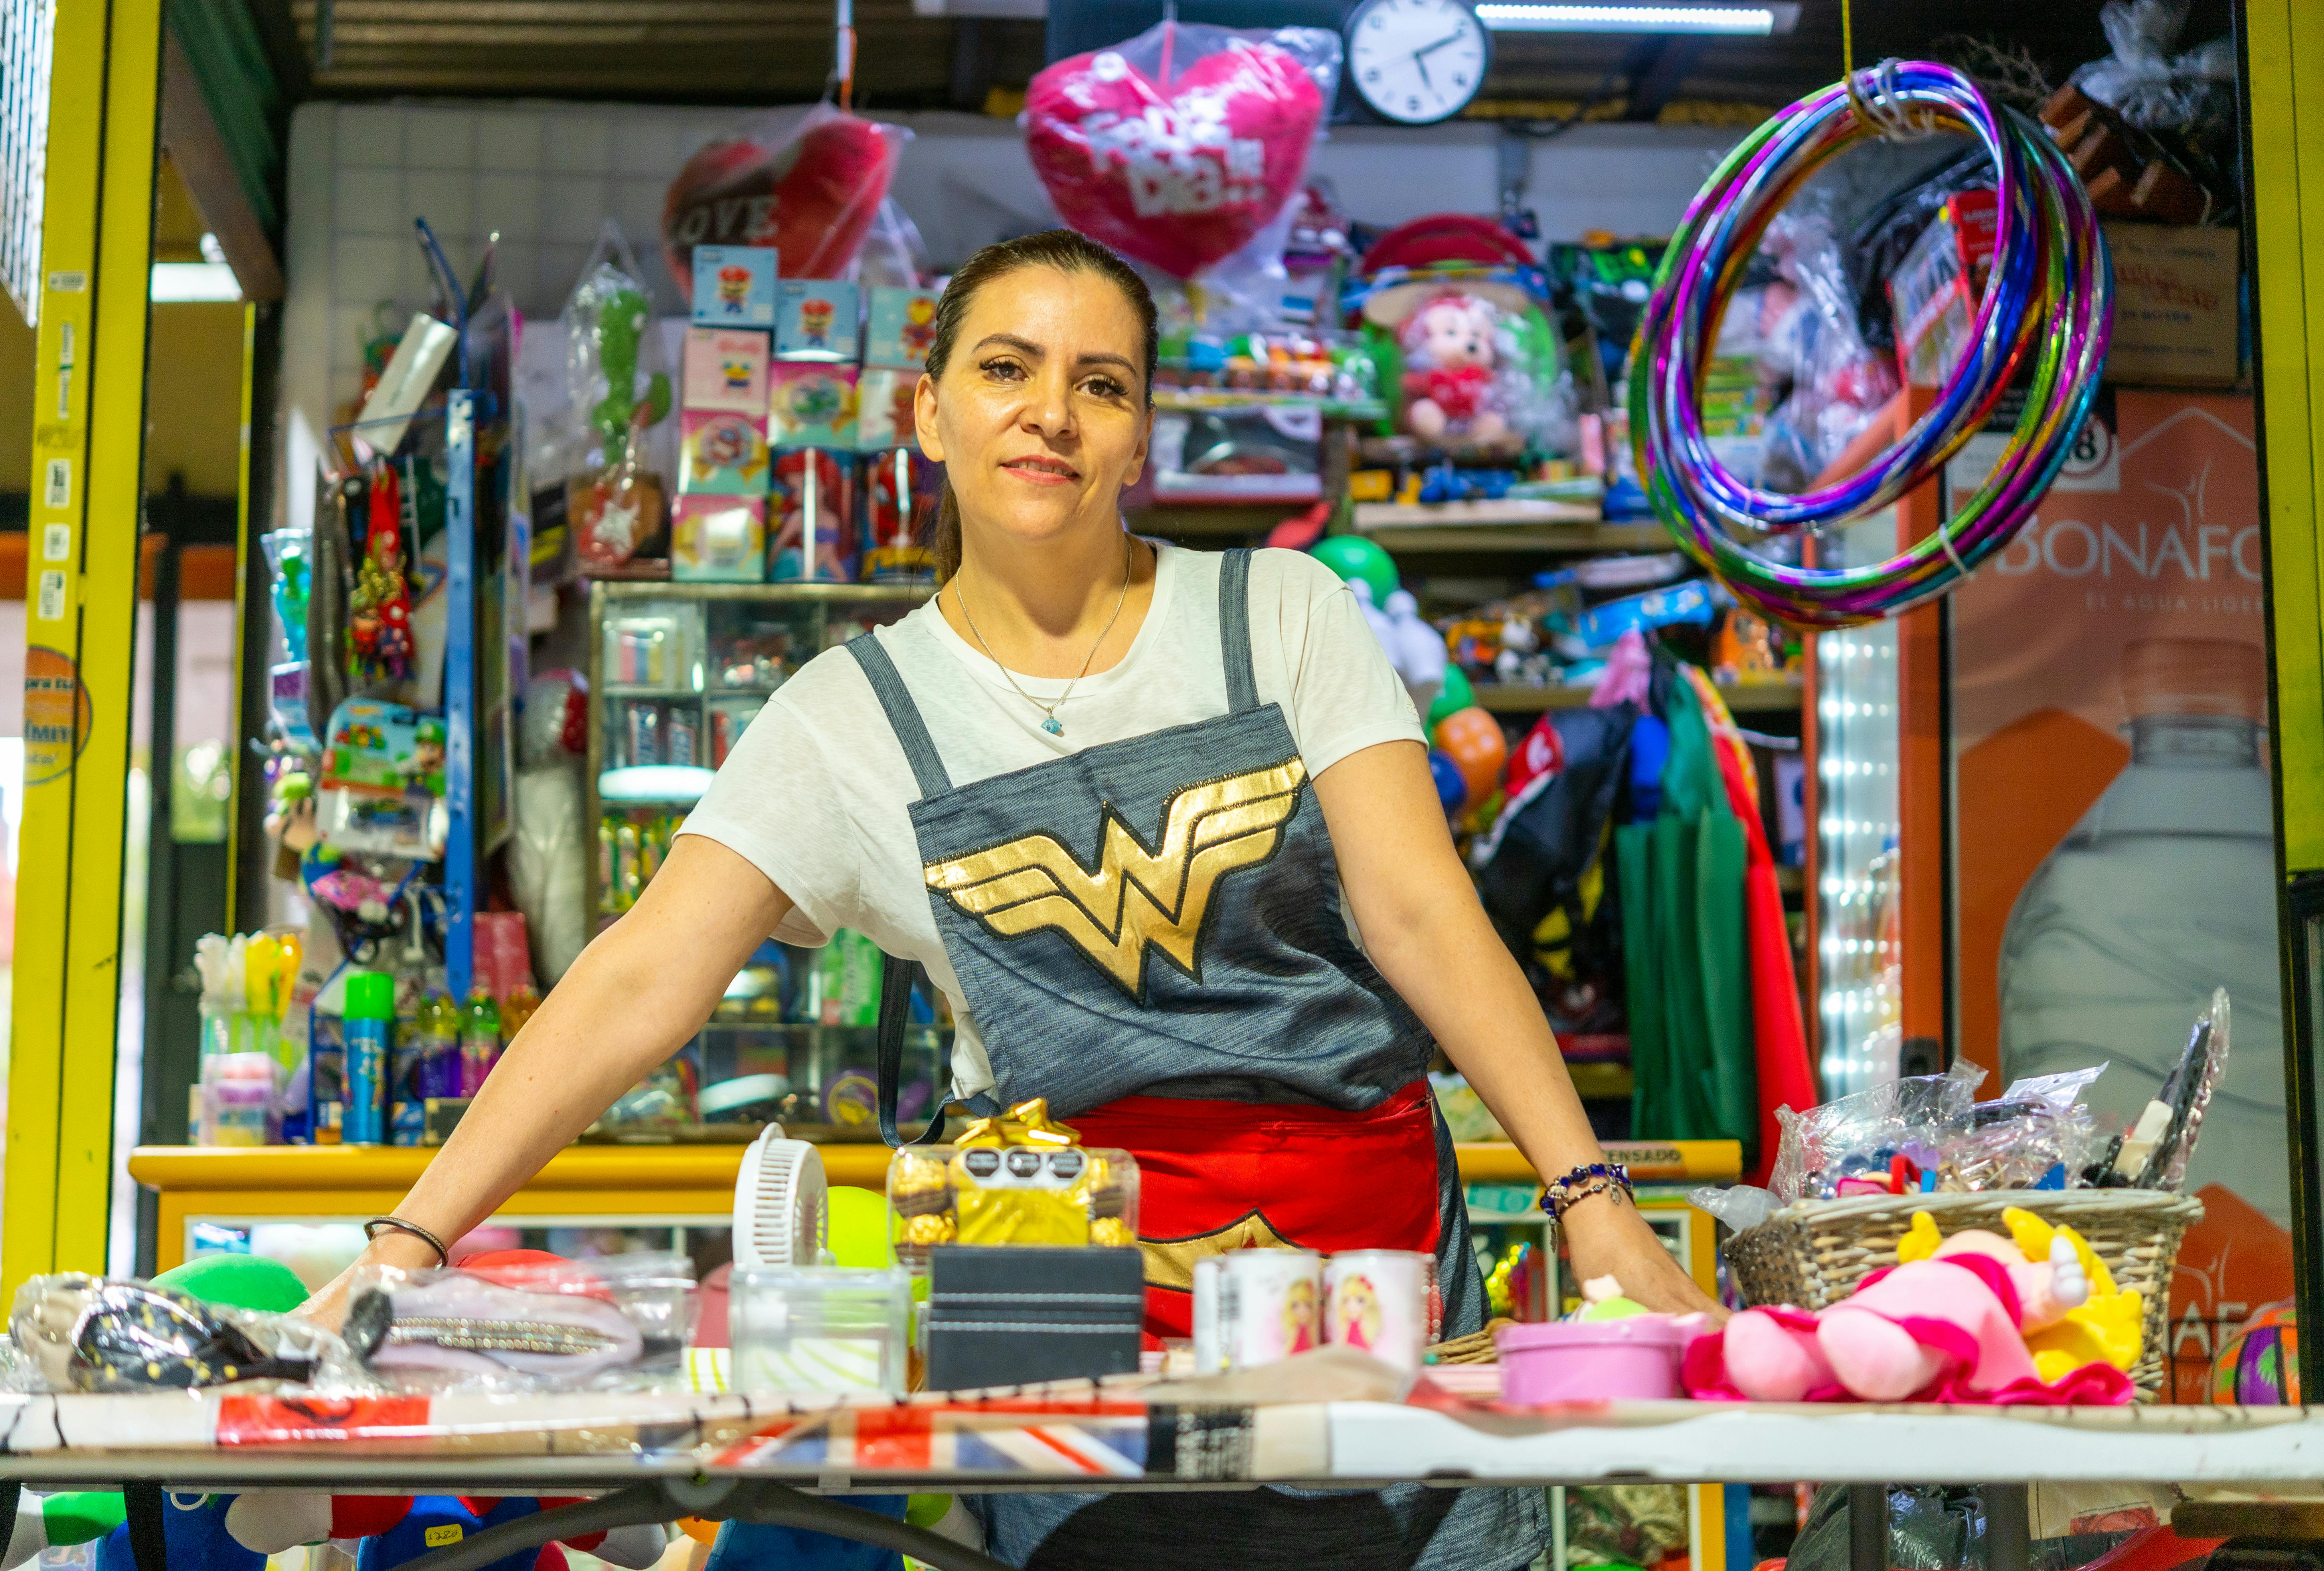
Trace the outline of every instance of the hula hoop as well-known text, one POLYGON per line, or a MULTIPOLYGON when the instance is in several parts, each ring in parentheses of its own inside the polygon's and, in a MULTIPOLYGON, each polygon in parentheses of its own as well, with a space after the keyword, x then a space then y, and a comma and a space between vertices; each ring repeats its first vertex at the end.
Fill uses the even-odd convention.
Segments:
POLYGON ((2065 462, 2094 399, 2110 337, 2114 298, 2110 262, 2086 189, 2043 129, 2015 111, 1991 106, 1962 73, 1941 64, 1890 61, 1804 98, 1757 129, 1729 155, 1697 196, 1665 254, 1634 343, 1628 399, 1633 451, 1652 506, 1684 550, 1757 613, 1801 626, 1838 629, 1893 615, 1950 590, 2024 524, 2065 462), (1965 134, 1981 144, 1995 169, 1998 208, 1990 275, 1974 320, 1972 345, 1920 420, 1871 465, 1832 485, 1796 495, 1763 491, 1739 481, 1712 453, 1699 408, 1708 356, 1732 292, 1767 226, 1811 173, 1860 140, 1899 134, 1906 125, 1965 134), (2029 362, 2033 369, 2024 407, 1997 466, 1976 494, 1932 534, 1881 562, 1833 569, 1775 562, 1750 548, 1753 539, 1828 528, 1886 507, 1934 475, 1979 429, 2029 362))

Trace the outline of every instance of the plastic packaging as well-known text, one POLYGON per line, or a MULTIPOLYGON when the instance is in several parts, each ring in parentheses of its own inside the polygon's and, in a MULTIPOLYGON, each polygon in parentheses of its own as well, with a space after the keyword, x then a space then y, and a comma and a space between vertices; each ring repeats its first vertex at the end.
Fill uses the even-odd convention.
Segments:
POLYGON ((599 463, 616 464, 637 445, 633 434, 665 419, 672 404, 671 381, 662 360, 660 337, 652 330, 652 307, 637 262, 615 222, 607 218, 571 292, 561 317, 567 343, 567 375, 572 406, 593 436, 599 463))
POLYGON ((1969 1131, 1975 1091, 1987 1071, 1963 1058, 1943 1075, 1902 1078, 1800 1113, 1784 1106, 1775 1112, 1783 1134, 1770 1181, 1773 1191, 1785 1206, 1804 1198, 1834 1198, 1841 1179, 1858 1175, 1886 1174, 1893 1158, 1903 1156, 1924 1171, 1936 1169, 1944 1144, 1969 1131))
POLYGON ((2099 1067, 2013 1083, 1999 1099, 1974 1105, 1969 1130, 1944 1143, 1937 1187, 1948 1193, 2009 1188, 2058 1188, 2079 1186, 2096 1141, 2096 1122, 2080 1099, 2106 1067, 2099 1067))
POLYGON ((2070 80, 2089 97, 2116 110, 2131 125, 2152 132, 2191 126, 2210 111, 2218 97, 2232 94, 2236 73, 2234 50, 2210 45, 2173 56, 2170 51, 2179 39, 2190 11, 2187 0, 2108 0, 2098 15, 2112 52, 2077 69, 2070 80))
POLYGON ((903 1270, 855 1270, 829 1267, 751 1266, 734 1270, 730 1289, 729 1318, 735 1391, 745 1392, 865 1390, 901 1396, 908 1387, 911 1276, 903 1270))
POLYGON ((1781 1204, 1775 1195, 1768 1189, 1745 1185, 1736 1185, 1729 1187, 1702 1187, 1688 1193, 1689 1203, 1711 1215, 1731 1232, 1740 1233, 1766 1220, 1781 1204))
POLYGON ((1780 215, 1762 239, 1762 254, 1775 254, 1780 276, 1763 299, 1762 371, 1791 390, 1765 422, 1759 483, 1775 490, 1805 490, 1883 411, 1899 390, 1899 378, 1891 361, 1868 345, 1858 326, 1856 301, 1840 252, 1828 221, 1819 216, 1780 215))
POLYGON ((1135 1246, 1139 1179, 1136 1159, 1125 1150, 1080 1148, 1068 1132, 1062 1139, 1033 1138, 1047 1132, 1015 1117, 981 1121, 959 1144, 907 1147, 890 1160, 887 1184, 898 1260, 916 1268, 924 1267, 928 1249, 940 1243, 1135 1246))
POLYGON ((325 1389, 360 1390, 374 1388, 339 1336, 302 1318, 212 1304, 152 1284, 68 1273, 31 1278, 19 1291, 10 1317, 10 1338, 43 1388, 51 1391, 134 1393, 214 1387, 254 1381, 283 1382, 325 1389))
POLYGON ((471 1386, 510 1389, 649 1389, 667 1383, 683 1390, 682 1351, 693 1330, 696 1281, 690 1260, 669 1252, 647 1252, 568 1261, 531 1250, 470 1256, 460 1267, 409 1271, 367 1267, 352 1285, 345 1333, 348 1344, 376 1375, 413 1390, 471 1386))
MULTIPOLYGON (((1237 30, 1167 21, 1111 49, 1060 60, 1039 72, 1028 87, 1024 119, 1028 156, 1060 214, 1072 227, 1175 277, 1188 278, 1234 255, 1277 221, 1302 189, 1313 141, 1336 91, 1342 47, 1337 33, 1318 29, 1237 30)), ((1274 239, 1276 272, 1288 223, 1274 239)))
MULTIPOLYGON (((908 131, 856 117, 826 104, 757 115, 696 153, 681 169, 666 193, 662 223, 664 254, 674 280, 693 279, 692 249, 697 244, 773 247, 782 276, 788 278, 848 278, 886 197, 908 131)), ((911 243, 891 229, 890 249, 908 251, 911 243)))

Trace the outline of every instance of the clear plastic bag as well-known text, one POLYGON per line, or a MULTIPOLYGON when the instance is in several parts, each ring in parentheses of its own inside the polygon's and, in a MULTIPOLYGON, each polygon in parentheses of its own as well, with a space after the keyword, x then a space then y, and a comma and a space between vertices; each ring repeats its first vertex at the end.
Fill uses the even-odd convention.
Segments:
POLYGON ((634 432, 659 422, 670 411, 671 386, 639 263, 616 223, 607 218, 560 316, 567 343, 567 374, 572 415, 584 428, 581 447, 588 454, 587 467, 619 463, 632 445, 634 432))
POLYGON ((1759 484, 1782 491, 1804 491, 1895 396, 1900 384, 1893 361, 1868 346, 1858 328, 1856 303, 1841 254, 1827 220, 1818 216, 1782 215, 1762 240, 1762 255, 1773 254, 1781 277, 1768 286, 1763 302, 1760 355, 1763 374, 1791 387, 1788 397, 1766 418, 1759 484))
POLYGON ((1995 1101, 1977 1104, 1971 1110, 1970 1128, 1944 1145, 1938 1187, 1948 1192, 2077 1187, 2098 1141, 2095 1119, 2080 1101, 2083 1093, 2107 1067, 2102 1064, 2090 1068, 2015 1082, 1995 1101))
POLYGON ((343 1339, 322 1326, 288 1315, 231 1308, 143 1281, 66 1273, 31 1278, 19 1291, 11 1312, 10 1337, 24 1366, 17 1374, 39 1389, 59 1392, 135 1393, 217 1387, 261 1381, 327 1391, 362 1391, 378 1387, 343 1339))
POLYGON ((1943 1075, 1902 1078, 1800 1113, 1783 1106, 1775 1114, 1783 1132, 1770 1185, 1782 1204, 1835 1197, 1841 1178, 1886 1172, 1891 1157, 1902 1155, 1924 1170, 1936 1169, 1945 1144, 1969 1131, 1976 1091, 1987 1071, 1963 1058, 1943 1075))
POLYGON ((1167 21, 1111 49, 1063 60, 1043 69, 1029 85, 1025 116, 1028 154, 1065 222, 1127 255, 1177 278, 1190 278, 1232 257, 1274 227, 1272 267, 1278 275, 1288 223, 1277 224, 1303 187, 1312 144, 1336 91, 1342 47, 1337 32, 1311 28, 1240 30, 1167 21))
POLYGON ((691 1335, 697 1298, 692 1261, 674 1252, 643 1252, 576 1261, 521 1249, 472 1256, 456 1267, 407 1271, 388 1268, 367 1268, 354 1281, 345 1330, 347 1342, 373 1372, 393 1384, 414 1389, 684 1390, 683 1349, 691 1335))
POLYGON ((693 246, 698 245, 771 246, 784 278, 835 279, 847 276, 881 211, 908 130, 859 118, 825 103, 757 115, 689 158, 668 189, 661 228, 666 260, 681 298, 691 294, 693 246))
POLYGON ((2226 39, 2179 55, 2171 54, 2188 19, 2188 0, 2111 0, 2100 9, 2100 22, 2113 52, 2078 69, 2070 81, 2091 98, 2112 107, 2135 127, 2155 132, 2190 128, 2213 112, 2212 98, 2233 88, 2235 66, 2232 44, 2226 39))

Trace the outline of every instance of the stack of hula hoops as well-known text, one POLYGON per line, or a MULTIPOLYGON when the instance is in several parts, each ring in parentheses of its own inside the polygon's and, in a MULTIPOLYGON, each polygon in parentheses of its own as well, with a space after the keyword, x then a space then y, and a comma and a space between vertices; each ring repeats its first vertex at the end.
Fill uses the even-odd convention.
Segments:
POLYGON ((2112 272, 2095 212, 2081 181, 2041 125, 2018 112, 1990 104, 1960 71, 1929 62, 1886 62, 1803 99, 1757 130, 1730 153, 1696 198, 1665 254, 1633 347, 1629 428, 1639 475, 1655 511, 1689 554, 1756 613, 1806 629, 1841 628, 1894 615, 1952 589, 2024 525, 2067 459, 2098 389, 2113 322, 2112 272), (1998 212, 1990 269, 1968 350, 1912 430, 1864 468, 1826 487, 1794 495, 1760 490, 1740 481, 1714 457, 1700 410, 1708 359, 1729 301, 1766 226, 1812 172, 1859 141, 1934 130, 1973 137, 1993 163, 1998 212), (1931 478, 1987 421, 2012 387, 2024 388, 2024 410, 1991 476, 1935 531, 1886 559, 1849 568, 1790 564, 1766 554, 1766 541, 1803 531, 1814 536, 1886 507, 1931 478))

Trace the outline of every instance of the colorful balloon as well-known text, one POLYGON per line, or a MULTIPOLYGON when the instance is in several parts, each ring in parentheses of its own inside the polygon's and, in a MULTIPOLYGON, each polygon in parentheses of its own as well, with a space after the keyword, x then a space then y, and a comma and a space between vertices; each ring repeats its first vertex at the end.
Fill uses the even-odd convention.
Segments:
POLYGON ((2223 1340, 2211 1365, 2209 1399, 2213 1403, 2234 1405, 2298 1405, 2301 1400, 2298 1363, 2296 1309, 2289 1301, 2264 1307, 2245 1324, 2223 1340))
POLYGON ((1317 542, 1310 552, 1344 582, 1362 581, 1370 587, 1372 605, 1385 611, 1388 596, 1399 587, 1399 575, 1393 560, 1383 548, 1365 536, 1344 534, 1329 536, 1317 542))
POLYGON ((1431 749, 1428 754, 1429 766, 1442 807, 1449 814, 1459 809, 1467 795, 1467 785, 1459 767, 1450 755, 1440 750, 1431 749))
POLYGON ((666 260, 681 291, 691 287, 693 246, 697 244, 772 246, 785 278, 838 278, 853 261, 889 189, 906 133, 819 105, 801 116, 770 116, 753 123, 744 134, 708 143, 684 165, 667 192, 662 225, 666 260))
POLYGON ((1499 722, 1487 710, 1474 707, 1458 710, 1438 724, 1434 735, 1436 746, 1453 760, 1466 788, 1465 803, 1481 803, 1499 790, 1508 754, 1507 740, 1499 722))
POLYGON ((1464 670, 1459 665, 1448 665, 1439 692, 1432 702, 1426 719, 1431 732, 1450 715, 1475 705, 1473 687, 1464 670))

